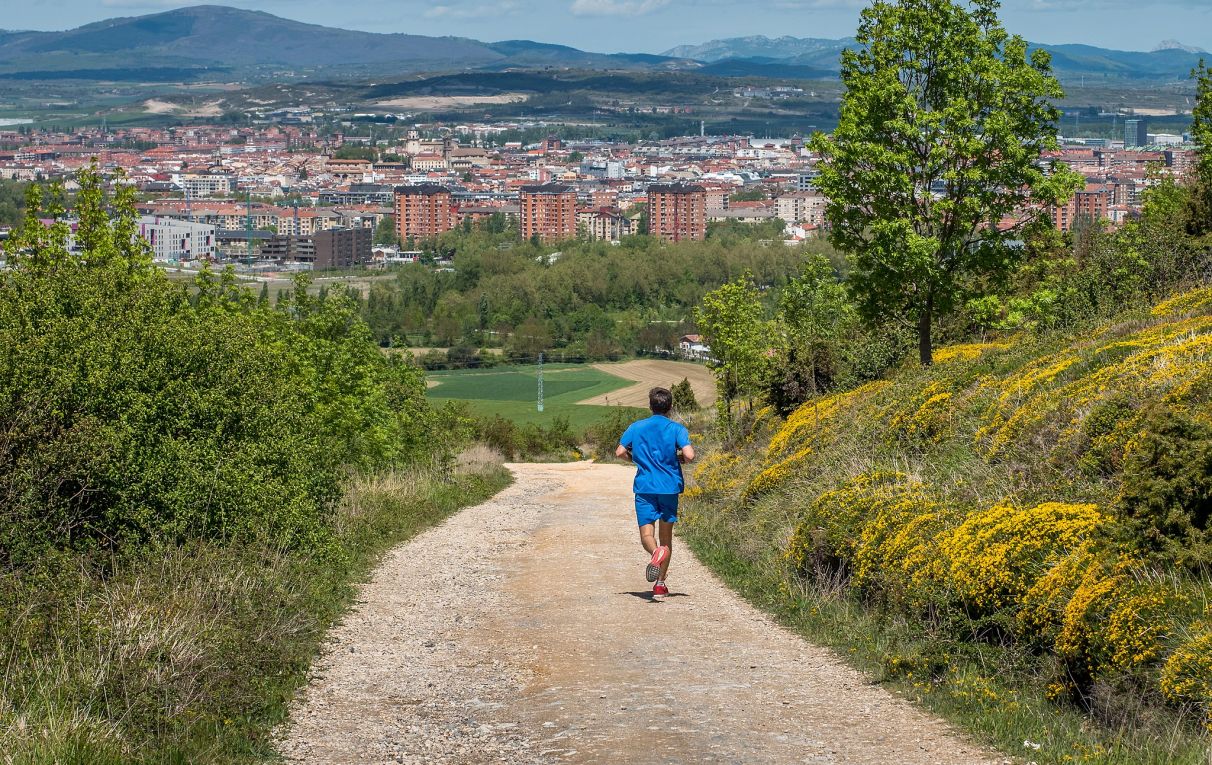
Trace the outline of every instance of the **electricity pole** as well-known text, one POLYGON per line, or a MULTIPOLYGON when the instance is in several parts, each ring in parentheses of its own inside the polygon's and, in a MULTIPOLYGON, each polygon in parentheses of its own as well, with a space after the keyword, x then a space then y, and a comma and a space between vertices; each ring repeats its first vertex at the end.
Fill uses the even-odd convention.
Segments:
POLYGON ((541 351, 538 356, 537 389, 537 412, 544 412, 543 370, 543 366, 544 356, 541 351))

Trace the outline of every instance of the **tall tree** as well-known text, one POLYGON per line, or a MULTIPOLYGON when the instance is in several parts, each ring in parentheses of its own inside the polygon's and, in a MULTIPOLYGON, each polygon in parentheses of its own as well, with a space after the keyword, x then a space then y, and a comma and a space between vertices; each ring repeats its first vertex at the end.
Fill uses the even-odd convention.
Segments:
POLYGON ((1198 237, 1212 232, 1212 68, 1201 59, 1197 68, 1192 71, 1192 76, 1196 81, 1196 104, 1193 110, 1192 135, 1195 143, 1197 160, 1188 213, 1188 232, 1198 237))
POLYGON ((845 88, 839 124, 831 139, 817 133, 809 145, 823 157, 818 185, 827 197, 831 241, 853 260, 850 287, 864 316, 871 321, 897 320, 917 329, 921 363, 932 363, 932 326, 937 317, 953 309, 974 277, 995 275, 1013 268, 1018 255, 1005 243, 1049 206, 1067 201, 1082 179, 1043 157, 1057 148, 1056 125, 1059 113, 1050 101, 1064 95, 1051 70, 1049 53, 1038 49, 1029 53, 1023 38, 1009 35, 999 23, 997 0, 895 0, 878 0, 862 14, 855 47, 842 53, 841 75, 845 88))
POLYGON ((767 362, 766 352, 772 347, 773 339, 770 323, 765 320, 760 293, 748 272, 740 277, 705 295, 695 315, 697 325, 706 339, 717 362, 713 369, 720 395, 721 413, 727 422, 731 413, 731 402, 741 395, 751 396, 758 390, 767 362))

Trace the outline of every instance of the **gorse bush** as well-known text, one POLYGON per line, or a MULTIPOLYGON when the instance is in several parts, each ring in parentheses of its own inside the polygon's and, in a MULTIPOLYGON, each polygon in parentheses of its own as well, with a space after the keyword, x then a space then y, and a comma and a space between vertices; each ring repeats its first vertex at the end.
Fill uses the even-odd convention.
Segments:
POLYGON ((903 667, 930 665, 931 688, 964 699, 975 681, 961 657, 1019 667, 1041 679, 1040 694, 1082 710, 1113 727, 1143 725, 1179 711, 1212 711, 1212 676, 1198 652, 1208 639, 1209 515, 1212 503, 1212 304, 1203 288, 1080 334, 1041 336, 1023 332, 993 341, 940 348, 931 368, 907 364, 884 380, 812 399, 781 419, 771 406, 754 411, 745 434, 730 433, 730 452, 710 454, 696 469, 686 533, 738 538, 737 552, 778 571, 789 594, 810 588, 826 599, 839 592, 915 630, 922 647, 907 655, 889 646, 889 677, 903 677, 903 667))
POLYGON ((273 309, 259 303, 229 275, 201 274, 194 295, 153 267, 143 241, 135 236, 130 192, 119 190, 111 211, 95 171, 85 171, 77 201, 79 255, 69 251, 66 224, 42 225, 37 216, 61 217, 62 210, 45 209, 35 186, 22 233, 11 244, 10 269, 0 276, 0 564, 19 565, 49 547, 114 549, 155 539, 236 541, 262 538, 287 547, 322 548, 328 535, 326 517, 347 471, 375 469, 427 458, 449 447, 458 430, 439 426, 425 403, 421 370, 380 354, 349 295, 332 291, 322 299, 307 294, 305 279, 273 309))

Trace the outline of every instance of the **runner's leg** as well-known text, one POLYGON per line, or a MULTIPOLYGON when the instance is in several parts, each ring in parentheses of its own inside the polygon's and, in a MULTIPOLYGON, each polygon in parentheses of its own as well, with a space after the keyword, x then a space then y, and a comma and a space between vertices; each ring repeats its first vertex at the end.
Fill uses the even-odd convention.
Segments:
POLYGON ((659 530, 660 544, 668 548, 669 552, 661 566, 661 570, 658 579, 660 581, 664 581, 666 577, 672 555, 672 547, 674 524, 671 522, 661 521, 659 525, 659 530))
POLYGON ((655 539, 655 523, 649 523, 639 526, 640 539, 642 546, 647 553, 651 554, 656 550, 657 546, 655 539))

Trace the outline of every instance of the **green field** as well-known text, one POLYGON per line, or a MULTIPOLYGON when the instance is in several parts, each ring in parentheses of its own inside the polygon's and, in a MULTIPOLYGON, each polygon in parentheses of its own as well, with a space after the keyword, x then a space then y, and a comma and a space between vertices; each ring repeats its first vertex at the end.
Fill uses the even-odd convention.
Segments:
POLYGON ((429 388, 428 395, 433 403, 440 404, 447 400, 459 400, 467 402, 475 413, 486 415, 497 414, 520 424, 531 423, 550 425, 556 417, 566 417, 574 431, 580 432, 607 414, 608 407, 576 404, 576 402, 629 386, 632 382, 587 366, 575 365, 545 365, 544 370, 544 412, 537 412, 537 369, 532 366, 487 370, 460 370, 431 372, 428 377, 437 386, 429 388))

